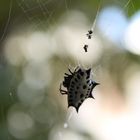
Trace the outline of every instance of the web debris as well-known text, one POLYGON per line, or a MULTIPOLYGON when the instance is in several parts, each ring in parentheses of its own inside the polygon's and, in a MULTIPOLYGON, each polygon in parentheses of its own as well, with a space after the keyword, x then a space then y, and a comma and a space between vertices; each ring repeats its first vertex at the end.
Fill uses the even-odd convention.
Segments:
MULTIPOLYGON (((88 33, 85 35, 89 38, 87 39, 91 39, 96 25, 97 18, 99 14, 100 7, 101 3, 101 1, 100 1, 97 11, 96 17, 95 18, 93 22, 92 28, 89 30, 88 29, 88 33)), ((87 44, 85 44, 84 47, 83 47, 85 52, 88 52, 88 50, 87 50, 89 45, 87 44)))
POLYGON ((11 0, 9 6, 9 11, 7 21, 5 25, 3 33, 1 38, 0 39, 0 43, 2 41, 4 37, 10 22, 12 9, 12 0, 11 0))

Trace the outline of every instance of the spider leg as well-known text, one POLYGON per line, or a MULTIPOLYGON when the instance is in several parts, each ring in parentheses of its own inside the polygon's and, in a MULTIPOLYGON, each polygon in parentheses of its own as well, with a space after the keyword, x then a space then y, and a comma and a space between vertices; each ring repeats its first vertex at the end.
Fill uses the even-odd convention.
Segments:
POLYGON ((63 90, 62 89, 62 84, 60 84, 60 86, 59 90, 62 95, 68 94, 67 93, 67 91, 63 90))
POLYGON ((79 66, 77 66, 74 71, 75 73, 79 68, 79 66))
POLYGON ((63 95, 67 94, 67 91, 60 89, 60 93, 63 95))
POLYGON ((69 74, 65 73, 65 75, 69 76, 69 74))
POLYGON ((69 72, 72 74, 74 73, 68 68, 69 72))
MULTIPOLYGON (((71 72, 70 68, 68 68, 69 72, 73 75, 74 72, 75 72, 78 70, 79 66, 77 66, 74 71, 73 73, 72 71, 71 72)), ((66 73, 64 74, 69 76, 69 74, 66 73)))

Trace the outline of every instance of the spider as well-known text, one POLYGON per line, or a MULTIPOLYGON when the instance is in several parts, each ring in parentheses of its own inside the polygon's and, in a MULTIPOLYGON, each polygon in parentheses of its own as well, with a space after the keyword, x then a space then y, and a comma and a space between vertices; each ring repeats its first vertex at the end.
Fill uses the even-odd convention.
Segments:
POLYGON ((93 88, 97 85, 99 85, 99 83, 97 83, 91 79, 91 68, 87 69, 82 69, 84 68, 77 67, 74 71, 73 73, 70 69, 68 69, 70 73, 70 74, 65 73, 63 84, 62 84, 60 84, 60 89, 59 89, 61 94, 63 95, 67 95, 68 97, 68 107, 72 106, 75 107, 77 112, 78 112, 79 108, 81 105, 85 100, 85 99, 90 98, 91 98, 95 99, 92 94, 92 92, 93 88), (68 90, 63 90, 62 87, 62 85, 67 89, 68 90))

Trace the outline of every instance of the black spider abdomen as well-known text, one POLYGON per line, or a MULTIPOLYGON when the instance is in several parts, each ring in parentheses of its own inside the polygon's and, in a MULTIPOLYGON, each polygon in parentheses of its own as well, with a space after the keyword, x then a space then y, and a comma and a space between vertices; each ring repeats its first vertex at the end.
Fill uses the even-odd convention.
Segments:
POLYGON ((78 112, 80 105, 86 100, 84 99, 91 98, 95 98, 92 95, 92 91, 95 86, 99 84, 95 82, 91 79, 91 69, 86 69, 88 70, 80 68, 79 69, 75 69, 74 73, 73 71, 72 73, 69 69, 70 73, 71 74, 64 74, 67 76, 64 76, 63 86, 67 89, 68 101, 68 107, 71 106, 75 107, 77 111, 78 112))

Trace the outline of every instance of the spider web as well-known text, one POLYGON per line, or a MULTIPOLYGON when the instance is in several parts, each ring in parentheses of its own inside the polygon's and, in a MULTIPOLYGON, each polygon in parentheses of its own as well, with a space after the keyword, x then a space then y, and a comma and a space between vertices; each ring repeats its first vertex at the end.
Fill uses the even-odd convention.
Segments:
MULTIPOLYGON (((34 0, 36 1, 30 0, 17 0, 17 3, 23 14, 25 19, 24 18, 25 22, 22 23, 25 24, 29 24, 33 25, 30 27, 34 30, 43 29, 43 30, 47 28, 48 29, 49 29, 54 26, 57 25, 58 20, 61 14, 62 15, 64 13, 69 13, 72 1, 70 0, 61 0, 58 2, 55 0, 34 0)), ((97 6, 95 16, 92 20, 93 22, 89 28, 89 30, 93 30, 93 34, 96 27, 97 18, 98 18, 100 10, 104 2, 105 1, 101 0, 97 2, 97 6)), ((130 0, 123 1, 123 3, 119 0, 114 0, 109 3, 117 5, 119 6, 126 11, 129 9, 129 5, 130 6, 134 8, 133 2, 134 1, 130 0)), ((69 59, 67 63, 65 59, 65 61, 61 59, 61 60, 66 67, 70 67, 69 66, 74 63, 69 59)), ((81 61, 79 61, 78 57, 75 56, 74 61, 75 59, 75 67, 78 65, 82 65, 84 66, 81 61)), ((84 44, 89 43, 89 40, 88 40, 84 42, 82 43, 84 44)), ((93 67, 93 64, 90 64, 90 67, 93 67)), ((83 49, 83 46, 81 46, 81 49, 83 49)), ((85 52, 85 56, 82 57, 86 57, 86 53, 85 52)), ((86 37, 86 32, 85 34, 85 39, 86 37)))
MULTIPOLYGON (((56 15, 61 15, 64 11, 68 13, 70 9, 71 1, 72 0, 60 0, 59 2, 56 0, 33 0, 17 0, 18 7, 20 8, 23 15, 24 16, 23 25, 31 24, 32 26, 31 25, 32 30, 44 29, 48 28, 48 29, 56 25, 57 25, 57 21, 59 18, 60 17, 56 15)), ((65 60, 61 59, 61 63, 67 68, 70 67, 76 67, 77 65, 80 66, 86 67, 85 64, 81 63, 77 57, 74 58, 74 64, 73 61, 71 59, 65 60)), ((102 4, 103 0, 101 0, 98 4, 98 6, 96 11, 95 18, 93 18, 93 22, 89 28, 89 29, 93 30, 93 34, 96 27, 96 24, 97 20, 102 4)), ((116 0, 112 3, 120 5, 126 12, 130 6, 134 8, 133 1, 131 0, 126 1, 123 5, 120 0, 116 0)), ((1 39, 2 40, 8 27, 10 20, 10 16, 12 8, 12 0, 11 1, 9 9, 9 15, 7 21, 7 25, 6 23, 5 28, 2 36, 1 39)), ((66 123, 65 121, 64 126, 65 130, 69 125, 69 122, 73 116, 74 112, 72 110, 67 116, 66 123)), ((95 68, 94 72, 96 75, 96 71, 102 70, 101 69, 101 65, 94 67, 93 64, 88 65, 95 68)), ((10 92, 9 95, 11 98, 12 101, 14 97, 13 98, 12 92, 10 92)), ((2 114, 4 114, 2 108, 1 110, 2 114)), ((62 136, 60 131, 60 140, 62 136)), ((86 33, 84 34, 85 38, 86 38, 86 33)), ((88 40, 85 42, 83 43, 88 43, 88 40)), ((84 52, 82 45, 81 48, 84 52)))
MULTIPOLYGON (((36 1, 30 0, 17 0, 17 3, 23 14, 25 18, 25 24, 32 24, 35 26, 32 26, 33 30, 44 29, 48 28, 48 29, 57 24, 57 18, 58 12, 61 16, 61 11, 69 13, 68 12, 70 11, 70 6, 72 2, 71 0, 60 0, 59 2, 56 0, 34 0, 36 1)), ((65 60, 61 59, 61 61, 66 68, 70 67, 70 68, 74 66, 71 65, 76 65, 73 67, 76 67, 77 65, 85 67, 85 64, 82 64, 76 56, 74 59, 74 64, 73 63, 71 59, 65 60)), ((89 28, 90 31, 90 28, 93 32, 93 35, 96 27, 97 18, 98 18, 100 10, 104 1, 102 0, 98 2, 98 5, 96 11, 95 17, 93 18, 93 22, 89 28)), ((122 5, 122 2, 119 0, 114 0, 110 2, 118 5, 123 8, 126 12, 130 6, 134 8, 133 1, 131 0, 124 1, 122 5)), ((95 67, 94 67, 92 63, 88 66, 96 68, 95 69, 93 73, 97 73, 95 72, 101 69, 101 66, 99 65, 95 67)), ((84 43, 88 43, 88 39, 87 41, 84 43)), ((81 49, 83 49, 82 46, 81 49)), ((86 39, 86 34, 85 37, 86 39)), ((85 54, 86 56, 86 53, 85 54)))
MULTIPOLYGON (((28 0, 23 0, 19 1, 17 0, 17 3, 19 7, 22 11, 25 17, 27 23, 35 23, 35 27, 33 28, 37 29, 38 27, 41 28, 45 28, 49 25, 50 26, 54 23, 55 25, 56 19, 53 17, 56 17, 57 13, 59 10, 64 8, 63 5, 64 5, 62 0, 58 2, 55 0, 54 1, 50 0, 34 0, 36 1, 28 0)), ((66 4, 66 10, 67 8, 67 2, 66 4)))

